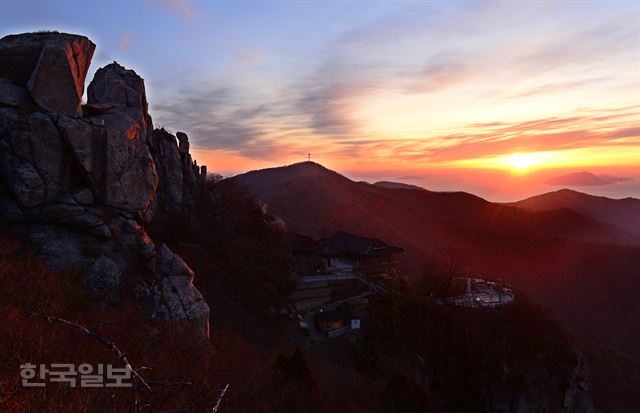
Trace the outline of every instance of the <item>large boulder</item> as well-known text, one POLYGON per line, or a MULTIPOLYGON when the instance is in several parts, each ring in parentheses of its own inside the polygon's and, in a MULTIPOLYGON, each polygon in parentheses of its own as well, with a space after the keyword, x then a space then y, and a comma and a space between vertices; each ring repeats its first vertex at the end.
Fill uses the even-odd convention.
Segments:
POLYGON ((0 76, 18 86, 27 88, 32 98, 38 105, 46 110, 63 114, 74 117, 78 117, 82 115, 81 105, 85 78, 96 46, 87 37, 62 33, 29 33, 5 36, 0 41, 0 76))
POLYGON ((148 147, 141 139, 142 128, 134 119, 118 117, 114 114, 105 115, 106 121, 112 126, 106 129, 106 184, 104 189, 105 203, 116 208, 144 211, 148 208, 156 191, 158 180, 154 162, 148 147))
POLYGON ((144 81, 135 71, 126 69, 118 63, 114 62, 97 71, 88 88, 88 97, 87 112, 92 113, 108 112, 104 108, 109 108, 127 116, 140 125, 140 137, 142 141, 147 142, 153 131, 152 120, 148 113, 148 105, 145 88, 144 81))
POLYGON ((114 62, 98 70, 88 88, 88 104, 92 105, 99 104, 110 104, 134 107, 141 107, 146 111, 148 106, 145 88, 144 81, 135 71, 126 69, 116 62, 114 62))
POLYGON ((149 267, 158 279, 152 284, 138 284, 137 289, 137 294, 140 300, 147 301, 154 310, 150 317, 165 320, 186 320, 197 330, 208 337, 209 333, 209 323, 210 309, 205 300, 193 284, 194 274, 187 264, 183 261, 181 257, 173 253, 165 244, 161 244, 156 250, 155 257, 150 260, 149 267))

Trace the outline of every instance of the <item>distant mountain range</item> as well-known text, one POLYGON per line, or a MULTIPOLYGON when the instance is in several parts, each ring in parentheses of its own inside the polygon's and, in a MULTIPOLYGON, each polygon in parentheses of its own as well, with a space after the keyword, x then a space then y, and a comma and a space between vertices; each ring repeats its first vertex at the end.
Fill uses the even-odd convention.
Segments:
POLYGON ((568 208, 573 210, 598 221, 614 225, 623 230, 631 232, 635 234, 640 234, 640 200, 635 198, 615 199, 590 195, 567 189, 560 190, 532 197, 514 203, 506 204, 533 211, 549 211, 562 208, 568 208))
POLYGON ((422 187, 415 185, 396 182, 386 181, 380 181, 373 184, 374 185, 385 188, 394 189, 406 189, 425 190, 422 187))
POLYGON ((635 327, 640 309, 640 242, 640 199, 613 200, 565 190, 542 195, 511 204, 492 203, 474 195, 462 192, 436 192, 387 183, 370 184, 353 181, 316 163, 306 162, 284 167, 253 171, 231 179, 246 186, 255 196, 269 204, 271 211, 285 220, 292 231, 315 237, 326 237, 339 230, 375 237, 406 249, 401 258, 403 268, 412 279, 419 280, 434 260, 460 259, 471 273, 504 280, 547 307, 573 331, 612 345, 640 359, 640 331, 635 327))
MULTIPOLYGON (((520 201, 502 204, 520 208, 530 211, 540 212, 549 211, 565 208, 570 209, 597 221, 617 226, 622 231, 640 234, 640 200, 635 198, 613 199, 601 196, 595 196, 568 189, 559 190, 531 197, 520 201)), ((382 181, 374 183, 377 186, 392 189, 415 189, 424 191, 425 189, 420 186, 396 182, 382 181)), ((629 180, 627 178, 606 177, 612 181, 629 180)))
POLYGON ((608 185, 617 182, 622 182, 631 180, 631 178, 600 175, 596 175, 590 172, 582 171, 583 172, 572 173, 547 179, 544 183, 549 185, 570 186, 589 186, 608 185))

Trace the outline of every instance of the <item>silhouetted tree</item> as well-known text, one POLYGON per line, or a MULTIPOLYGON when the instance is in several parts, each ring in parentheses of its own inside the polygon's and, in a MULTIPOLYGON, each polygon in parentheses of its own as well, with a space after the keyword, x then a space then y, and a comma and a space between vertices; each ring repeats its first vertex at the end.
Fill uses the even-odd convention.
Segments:
POLYGON ((280 354, 277 358, 274 368, 274 376, 275 382, 281 385, 285 385, 294 384, 295 386, 299 386, 308 390, 313 390, 316 386, 316 382, 312 372, 304 355, 300 349, 296 349, 291 355, 284 354, 280 354))

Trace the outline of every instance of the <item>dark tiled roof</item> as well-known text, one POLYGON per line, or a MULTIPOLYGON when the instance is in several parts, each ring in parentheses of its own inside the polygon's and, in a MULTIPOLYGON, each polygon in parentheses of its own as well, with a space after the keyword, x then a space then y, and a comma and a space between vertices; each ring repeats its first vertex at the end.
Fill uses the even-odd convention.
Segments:
POLYGON ((351 254, 369 256, 387 256, 405 251, 403 248, 388 245, 379 239, 363 237, 345 232, 339 231, 329 238, 318 241, 319 254, 333 256, 351 254))
POLYGON ((318 243, 310 237, 296 234, 294 234, 292 241, 292 249, 294 253, 313 253, 317 252, 318 248, 318 243))

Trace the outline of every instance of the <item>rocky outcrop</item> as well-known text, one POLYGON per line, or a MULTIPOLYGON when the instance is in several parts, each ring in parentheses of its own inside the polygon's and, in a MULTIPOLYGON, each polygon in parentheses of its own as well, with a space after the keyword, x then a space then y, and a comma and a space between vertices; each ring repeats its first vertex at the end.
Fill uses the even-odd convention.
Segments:
POLYGON ((0 76, 12 83, 27 89, 31 98, 43 109, 73 117, 79 117, 81 113, 81 102, 84 89, 84 81, 96 46, 87 37, 60 33, 46 33, 29 33, 6 36, 0 42, 0 76))
MULTIPOLYGON (((178 318, 193 319, 209 318, 209 309, 202 297, 193 286, 194 273, 184 261, 170 250, 166 245, 162 244, 159 248, 149 264, 157 279, 157 283, 138 284, 137 289, 138 298, 149 300, 152 308, 157 311, 151 317, 163 319, 174 319, 178 318)), ((204 330, 209 325, 201 325, 204 330)), ((203 331, 208 335, 208 329, 203 331)))
POLYGON ((200 167, 193 161, 189 151, 189 143, 187 135, 180 131, 175 136, 163 129, 154 130, 152 150, 153 155, 156 160, 157 171, 160 178, 157 201, 157 212, 171 219, 177 217, 193 224, 193 211, 197 194, 207 176, 206 166, 200 167))
POLYGON ((80 106, 85 78, 95 46, 86 37, 57 33, 37 33, 10 36, 0 39, 0 216, 44 257, 52 270, 82 270, 87 289, 99 304, 117 303, 128 298, 135 298, 152 318, 187 320, 204 333, 208 334, 209 308, 193 284, 194 274, 185 262, 163 245, 157 247, 144 231, 155 209, 187 208, 188 189, 197 182, 188 152, 180 151, 174 136, 173 143, 153 131, 143 79, 114 62, 98 70, 88 89, 88 103, 80 106))

